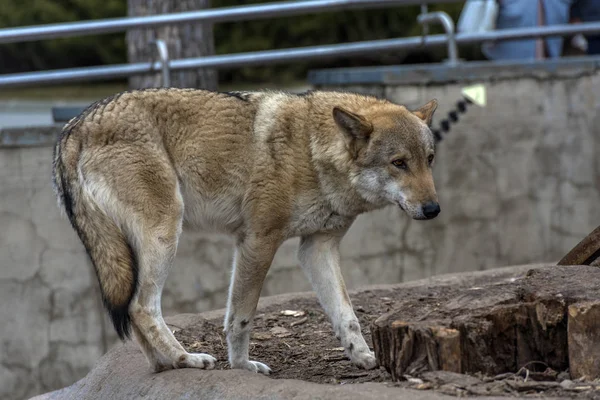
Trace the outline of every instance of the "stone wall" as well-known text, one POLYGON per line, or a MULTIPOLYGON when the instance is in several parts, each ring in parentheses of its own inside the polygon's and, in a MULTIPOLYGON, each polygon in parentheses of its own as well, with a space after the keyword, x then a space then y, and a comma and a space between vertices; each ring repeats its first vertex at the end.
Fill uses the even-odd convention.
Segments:
MULTIPOLYGON (((440 102, 437 120, 458 100, 464 82, 458 83, 451 73, 486 83, 489 91, 487 108, 472 107, 439 146, 435 175, 443 213, 434 221, 412 221, 394 206, 359 218, 342 244, 343 270, 348 286, 408 281, 442 273, 486 269, 494 266, 555 261, 600 223, 600 115, 600 80, 595 63, 564 68, 551 65, 509 72, 484 66, 474 70, 440 73, 435 68, 401 69, 358 70, 337 72, 353 86, 324 85, 373 93, 415 107, 436 96, 440 102)), ((94 272, 76 235, 57 209, 50 178, 51 146, 0 149, 0 322, 0 398, 19 399, 68 385, 85 375, 92 365, 115 341, 115 335, 103 311, 94 272)), ((195 312, 221 307, 225 304, 231 258, 231 241, 226 237, 184 231, 174 267, 167 282, 163 300, 164 314, 195 312)), ((311 289, 296 263, 296 240, 289 240, 279 250, 264 287, 263 295, 311 289)), ((312 79, 322 87, 326 80, 317 73, 312 79)), ((332 82, 337 71, 327 71, 332 82)))

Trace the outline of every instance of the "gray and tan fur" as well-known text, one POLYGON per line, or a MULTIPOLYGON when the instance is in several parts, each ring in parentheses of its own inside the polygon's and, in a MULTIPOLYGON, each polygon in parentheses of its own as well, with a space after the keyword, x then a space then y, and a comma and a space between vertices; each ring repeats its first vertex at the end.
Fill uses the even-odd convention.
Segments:
POLYGON ((175 254, 184 221, 197 228, 226 233, 236 238, 225 326, 231 367, 269 373, 267 365, 248 359, 249 333, 262 285, 277 248, 288 238, 300 236, 299 260, 350 359, 361 368, 374 368, 377 362, 362 335, 340 272, 339 242, 359 214, 395 203, 415 219, 433 218, 440 212, 431 172, 435 142, 428 127, 437 103, 433 100, 414 112, 385 100, 354 94, 316 91, 298 95, 279 92, 243 92, 221 93, 198 90, 163 89, 125 92, 94 104, 67 124, 55 148, 53 176, 58 198, 93 262, 106 306, 121 339, 129 336, 131 328, 154 370, 186 367, 213 368, 215 360, 211 355, 187 353, 169 330, 161 315, 161 293, 175 254))

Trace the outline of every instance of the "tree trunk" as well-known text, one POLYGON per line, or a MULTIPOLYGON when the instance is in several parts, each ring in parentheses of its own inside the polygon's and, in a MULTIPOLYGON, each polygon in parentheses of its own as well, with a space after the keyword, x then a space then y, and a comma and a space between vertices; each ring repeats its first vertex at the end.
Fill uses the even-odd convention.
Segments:
MULTIPOLYGON (((170 25, 156 28, 130 30, 127 34, 128 58, 130 63, 141 62, 148 62, 152 60, 159 60, 155 46, 149 43, 154 40, 161 39, 167 44, 170 60, 174 59, 214 55, 214 44, 212 24, 187 23, 170 25)), ((169 13, 200 10, 210 7, 210 0, 128 0, 128 16, 159 15, 169 13)), ((217 72, 213 69, 198 69, 173 72, 170 75, 172 87, 198 88, 217 90, 217 72)), ((133 76, 129 80, 129 86, 136 89, 162 86, 162 81, 160 72, 153 74, 133 76)))

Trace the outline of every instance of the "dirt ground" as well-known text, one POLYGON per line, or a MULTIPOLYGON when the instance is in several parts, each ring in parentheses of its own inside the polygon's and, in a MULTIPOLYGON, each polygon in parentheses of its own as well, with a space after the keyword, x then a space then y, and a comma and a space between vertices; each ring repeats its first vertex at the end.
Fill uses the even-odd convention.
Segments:
MULTIPOLYGON (((518 397, 547 397, 600 399, 600 381, 590 382, 571 381, 567 371, 555 371, 539 363, 522 366, 519 371, 510 371, 496 376, 468 375, 443 372, 425 372, 396 383, 392 382, 390 374, 383 368, 367 371, 359 369, 348 360, 333 333, 331 325, 315 298, 292 301, 268 308, 255 317, 250 346, 250 358, 265 363, 273 370, 271 377, 275 379, 296 379, 325 384, 352 384, 366 382, 386 382, 391 386, 399 386, 424 390, 433 390, 458 396, 487 395, 518 397)), ((377 317, 400 306, 413 316, 437 310, 441 303, 461 296, 467 288, 454 287, 420 287, 398 290, 376 290, 364 291, 352 296, 352 303, 360 321, 366 341, 371 344, 370 325, 377 317)), ((176 332, 175 336, 189 352, 206 352, 218 358, 217 369, 228 369, 226 343, 221 320, 210 320, 176 332)), ((485 302, 489 293, 481 293, 481 302, 485 302)), ((567 275, 566 279, 579 279, 567 275)))

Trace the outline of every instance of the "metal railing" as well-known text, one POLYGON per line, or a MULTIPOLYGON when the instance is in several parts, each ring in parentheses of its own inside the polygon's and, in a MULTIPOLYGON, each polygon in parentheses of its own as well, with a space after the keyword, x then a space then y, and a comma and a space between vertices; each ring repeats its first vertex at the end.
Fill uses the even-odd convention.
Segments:
POLYGON ((310 0, 306 1, 295 1, 268 3, 258 5, 229 7, 197 11, 137 17, 120 18, 78 22, 53 24, 5 29, 0 29, 0 43, 21 42, 78 36, 123 32, 130 29, 139 28, 149 28, 182 23, 210 23, 231 22, 293 16, 318 12, 326 12, 355 9, 371 9, 434 3, 456 3, 464 0, 310 0))
POLYGON ((456 65, 458 62, 458 51, 456 43, 454 22, 448 14, 444 12, 431 12, 433 13, 422 12, 417 19, 419 24, 423 25, 424 33, 423 35, 426 36, 428 31, 428 24, 434 22, 441 24, 446 32, 448 47, 448 60, 451 65, 456 65))
MULTIPOLYGON (((129 77, 135 75, 162 72, 164 81, 170 70, 176 71, 210 67, 219 69, 344 57, 414 49, 423 47, 448 45, 450 62, 456 65, 458 58, 456 45, 482 42, 600 32, 600 22, 572 25, 568 24, 529 28, 510 29, 474 34, 455 34, 453 21, 444 13, 421 14, 420 23, 442 22, 447 34, 356 42, 351 43, 211 56, 171 60, 158 43, 161 61, 33 72, 0 75, 0 87, 12 87, 45 84, 53 84, 129 77)), ((213 22, 235 21, 305 14, 312 12, 360 8, 390 7, 394 5, 410 5, 430 3, 451 3, 459 0, 317 0, 267 4, 252 6, 234 7, 166 15, 50 25, 0 30, 0 43, 36 40, 79 35, 125 31, 132 28, 153 27, 182 22, 213 22)))

